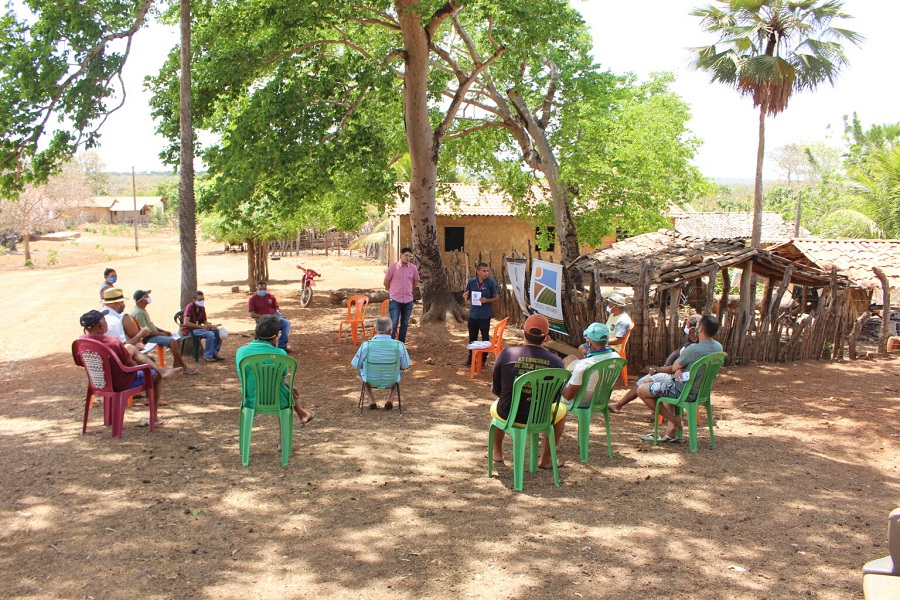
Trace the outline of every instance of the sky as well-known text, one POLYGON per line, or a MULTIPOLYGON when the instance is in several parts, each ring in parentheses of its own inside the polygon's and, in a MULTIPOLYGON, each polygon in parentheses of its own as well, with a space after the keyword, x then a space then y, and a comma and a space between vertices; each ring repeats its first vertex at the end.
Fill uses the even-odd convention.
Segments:
MULTIPOLYGON (((642 80, 655 71, 671 71, 677 76, 672 90, 683 97, 693 112, 688 128, 703 141, 694 162, 707 178, 753 180, 756 163, 758 114, 750 98, 740 96, 732 87, 710 82, 708 74, 690 69, 691 48, 715 42, 700 30, 698 18, 689 16, 691 10, 706 3, 693 0, 646 0, 631 2, 616 0, 574 0, 574 5, 582 12, 593 34, 595 61, 615 73, 633 72, 642 80)), ((846 47, 849 67, 842 72, 835 88, 826 83, 816 91, 793 95, 786 111, 766 122, 766 149, 768 153, 786 144, 824 141, 836 146, 841 143, 843 116, 857 112, 864 126, 900 121, 899 83, 896 78, 896 49, 890 41, 896 37, 896 25, 900 20, 900 2, 892 0, 845 0, 844 11, 854 16, 843 25, 867 38, 860 47, 846 47)), ((178 41, 177 29, 152 25, 137 33, 123 76, 127 93, 125 105, 110 117, 102 129, 101 146, 97 150, 110 172, 166 171, 158 156, 166 141, 154 133, 155 125, 149 115, 149 93, 143 90, 143 77, 157 73, 169 51, 178 41)), ((772 180, 780 176, 773 160, 767 159, 765 177, 772 180)))

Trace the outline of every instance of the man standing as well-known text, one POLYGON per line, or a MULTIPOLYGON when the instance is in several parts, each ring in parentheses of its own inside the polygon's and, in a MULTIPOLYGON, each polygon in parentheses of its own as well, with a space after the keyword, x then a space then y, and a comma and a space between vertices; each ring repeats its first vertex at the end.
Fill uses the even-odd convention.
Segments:
MULTIPOLYGON (((79 339, 89 339, 101 342, 108 347, 124 366, 134 366, 138 364, 146 364, 152 367, 152 374, 157 406, 164 406, 168 403, 160 401, 160 380, 181 373, 182 368, 165 368, 154 365, 132 346, 127 347, 118 340, 107 335, 107 322, 102 312, 92 309, 80 317, 80 323, 86 333, 79 339)), ((112 383, 114 391, 121 391, 139 386, 143 383, 144 372, 128 372, 112 369, 112 383)), ((158 419, 155 424, 162 425, 162 421, 158 419)))
POLYGON ((619 351, 617 347, 622 345, 629 331, 633 326, 633 322, 628 314, 624 310, 626 303, 624 296, 618 292, 612 292, 607 298, 607 305, 606 310, 609 315, 606 324, 612 335, 608 345, 619 351))
POLYGON ((384 287, 389 290, 390 301, 389 306, 389 312, 392 324, 391 337, 405 343, 407 330, 414 303, 414 296, 413 292, 420 279, 419 272, 416 265, 410 262, 413 257, 412 248, 406 247, 401 250, 400 260, 393 264, 387 269, 384 280, 384 287))
MULTIPOLYGON (((146 327, 149 331, 149 335, 143 338, 144 343, 155 343, 168 348, 172 351, 174 366, 184 368, 184 375, 196 375, 200 372, 195 369, 189 369, 184 362, 180 352, 178 337, 173 336, 172 332, 158 328, 151 320, 145 308, 151 303, 150 290, 136 290, 133 295, 136 305, 129 313, 133 320, 139 327, 146 327)), ((136 335, 137 331, 129 330, 129 323, 123 323, 127 335, 132 336, 136 335)))
POLYGON ((193 343, 199 343, 199 339, 203 339, 205 348, 204 357, 207 362, 223 361, 225 359, 218 355, 221 347, 221 340, 219 332, 219 327, 208 322, 205 309, 205 297, 203 292, 199 290, 195 292, 194 298, 185 308, 183 312, 182 331, 182 336, 190 336, 194 338, 193 343))
MULTIPOLYGON (((517 376, 530 371, 545 368, 563 368, 563 363, 560 358, 541 346, 549 334, 549 321, 541 314, 532 314, 525 322, 523 330, 525 345, 504 348, 497 357, 494 367, 492 392, 499 397, 490 407, 491 416, 506 421, 510 416, 513 384, 517 376)), ((523 391, 520 400, 517 414, 513 416, 515 422, 524 423, 528 420, 531 398, 530 394, 523 391)), ((557 449, 564 430, 566 411, 564 405, 559 405, 554 423, 554 432, 557 449)), ((494 463, 503 463, 503 441, 505 433, 498 429, 494 436, 494 463)), ((542 469, 551 469, 552 465, 549 445, 546 440, 537 466, 542 469)))
MULTIPOLYGON (((564 399, 571 400, 575 397, 583 384, 583 374, 587 368, 601 361, 620 357, 608 344, 610 330, 606 325, 594 322, 590 324, 583 334, 587 341, 587 351, 583 358, 569 362, 567 367, 572 373, 568 383, 562 394, 564 399)), ((589 407, 600 375, 595 372, 587 383, 581 407, 589 407)))
POLYGON ((284 318, 281 312, 276 297, 267 291, 267 285, 265 281, 259 281, 257 284, 257 292, 248 300, 248 310, 252 318, 259 319, 264 316, 275 316, 279 324, 280 334, 277 345, 281 349, 290 355, 291 351, 288 347, 288 339, 291 328, 290 322, 284 318))
MULTIPOLYGON (((476 264, 476 276, 468 280, 463 297, 470 302, 470 310, 468 322, 469 343, 476 341, 480 331, 482 341, 490 341, 490 324, 493 313, 492 304, 497 301, 499 292, 497 284, 489 275, 489 266, 483 262, 476 264)), ((472 350, 469 350, 466 366, 471 366, 472 350)), ((482 367, 488 356, 485 352, 482 356, 482 367)))
MULTIPOLYGON (((248 356, 264 354, 288 354, 284 349, 275 347, 275 339, 279 334, 280 324, 278 318, 273 315, 263 315, 257 319, 255 331, 255 339, 244 346, 237 349, 235 359, 239 374, 241 360, 248 356)), ((294 407, 299 419, 299 425, 305 425, 313 419, 314 415, 303 408, 297 400, 298 396, 296 389, 288 389, 287 384, 283 382, 279 390, 281 402, 280 407, 285 409, 290 403, 290 396, 294 398, 294 407)), ((245 383, 248 397, 255 403, 256 383, 252 378, 242 378, 245 383)))
MULTIPOLYGON (((657 399, 662 397, 675 398, 679 397, 685 385, 683 376, 694 362, 710 354, 722 352, 722 347, 720 343, 713 339, 719 328, 719 323, 716 317, 707 314, 701 317, 696 328, 696 332, 699 342, 686 347, 672 366, 674 378, 663 382, 653 382, 640 385, 637 390, 637 394, 651 410, 655 410, 657 399)), ((668 422, 665 436, 659 438, 659 442, 672 442, 677 441, 677 430, 682 428, 681 418, 675 415, 672 406, 663 402, 660 406, 660 413, 668 422)), ((642 436, 641 440, 653 442, 653 433, 642 436)))
MULTIPOLYGON (((367 381, 366 362, 366 357, 370 349, 370 342, 385 341, 392 345, 386 345, 385 355, 394 356, 399 350, 399 361, 397 377, 397 383, 401 378, 401 372, 410 367, 410 358, 407 350, 403 342, 394 339, 390 336, 393 326, 389 317, 379 317, 375 324, 375 335, 370 341, 364 341, 351 361, 351 365, 359 371, 360 376, 366 387, 366 391, 370 400, 369 409, 374 410, 378 408, 371 389, 367 381)), ((384 406, 384 410, 392 410, 393 406, 392 400, 395 388, 391 387, 388 399, 384 406)))

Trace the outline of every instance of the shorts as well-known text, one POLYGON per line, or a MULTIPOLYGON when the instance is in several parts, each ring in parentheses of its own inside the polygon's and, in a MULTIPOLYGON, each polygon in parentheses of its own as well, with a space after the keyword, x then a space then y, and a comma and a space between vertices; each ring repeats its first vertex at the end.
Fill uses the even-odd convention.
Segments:
MULTIPOLYGON (((144 371, 143 369, 135 373, 135 378, 131 385, 127 388, 130 389, 144 385, 144 371)), ((152 377, 155 377, 157 373, 155 370, 151 369, 152 377)))
POLYGON ((651 375, 646 375, 640 378, 635 384, 639 386, 644 384, 655 383, 663 383, 674 378, 670 373, 656 373, 651 375))
MULTIPOLYGON (((555 424, 566 418, 567 411, 566 408, 560 401, 553 423, 555 424)), ((490 415, 494 418, 505 423, 506 419, 500 417, 497 411, 499 400, 498 398, 490 407, 490 415)), ((516 427, 524 427, 525 425, 517 422, 513 424, 516 427)))
POLYGON ((680 396, 682 389, 675 380, 670 378, 668 381, 662 382, 655 382, 651 383, 649 389, 654 398, 659 398, 664 397, 676 399, 680 396))

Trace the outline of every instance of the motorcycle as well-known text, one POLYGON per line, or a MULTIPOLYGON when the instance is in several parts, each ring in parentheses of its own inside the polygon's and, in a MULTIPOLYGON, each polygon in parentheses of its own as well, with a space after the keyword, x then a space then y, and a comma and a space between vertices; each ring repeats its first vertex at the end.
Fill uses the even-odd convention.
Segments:
POLYGON ((311 301, 313 294, 312 288, 315 284, 314 277, 321 277, 321 275, 312 269, 308 269, 299 264, 295 267, 304 271, 304 274, 301 281, 301 285, 300 298, 301 306, 306 307, 311 301))

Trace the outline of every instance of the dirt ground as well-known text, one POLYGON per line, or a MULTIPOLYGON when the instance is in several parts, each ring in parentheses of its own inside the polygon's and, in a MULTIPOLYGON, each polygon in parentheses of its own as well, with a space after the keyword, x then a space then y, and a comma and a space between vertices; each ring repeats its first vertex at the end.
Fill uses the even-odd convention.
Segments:
POLYGON ((632 403, 612 424, 614 459, 606 457, 602 422, 591 426, 591 462, 579 463, 575 423, 570 421, 561 445, 561 488, 554 487, 548 471, 525 475, 524 492, 513 492, 509 465, 486 477, 489 374, 471 380, 464 367, 465 326, 411 327, 408 342, 414 365, 403 381, 404 411, 357 412, 359 381, 349 365, 355 346, 335 343, 342 310, 325 302, 323 291, 345 287, 379 288, 384 268, 354 257, 317 255, 272 262, 270 287, 294 325, 290 341, 301 367, 298 377, 302 403, 316 413, 313 422, 297 431, 290 466, 281 468, 274 417, 256 419, 250 465, 242 468, 237 449, 239 388, 233 361, 236 348, 251 339, 245 292, 231 293, 231 286, 244 284, 247 257, 202 242, 198 251, 199 277, 211 319, 232 331, 223 349, 226 363, 198 365, 202 375, 165 381, 162 390, 166 423, 154 433, 138 426, 148 409, 128 409, 123 440, 112 441, 99 407, 92 409, 87 434, 81 436, 85 375, 71 361, 70 342, 81 333, 76 317, 96 305, 103 267, 114 266, 127 295, 137 288, 152 289, 151 318, 168 328, 178 304, 179 254, 174 234, 143 235, 136 253, 133 238, 87 234, 76 242, 37 242, 34 270, 21 267, 22 255, 0 256, 0 453, 6 465, 0 488, 0 596, 6 598, 456 598, 861 598, 861 565, 888 553, 885 522, 890 510, 900 505, 900 371, 896 358, 838 363, 808 362, 725 369, 713 391, 717 448, 710 450, 708 432, 701 432, 699 452, 691 455, 685 443, 656 448, 638 438, 651 429, 646 408, 632 403), (324 274, 310 308, 300 308, 298 260, 324 274), (57 265, 47 266, 50 249, 56 249, 57 265))

